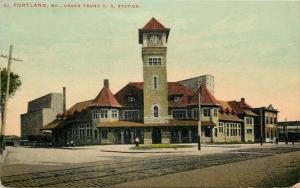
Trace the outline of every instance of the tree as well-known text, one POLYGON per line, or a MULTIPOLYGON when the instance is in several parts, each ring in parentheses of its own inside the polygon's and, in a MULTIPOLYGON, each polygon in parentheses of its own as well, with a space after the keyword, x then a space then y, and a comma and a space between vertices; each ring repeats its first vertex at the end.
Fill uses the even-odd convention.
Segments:
MULTIPOLYGON (((22 83, 19 75, 12 72, 10 72, 10 78, 9 97, 13 97, 16 92, 20 87, 22 83)), ((1 70, 1 109, 5 108, 4 107, 4 105, 6 94, 7 76, 7 69, 5 68, 0 68, 1 70)), ((3 114, 1 114, 2 116, 0 117, 3 117, 3 114)), ((3 109, 1 112, 3 113, 3 109)))

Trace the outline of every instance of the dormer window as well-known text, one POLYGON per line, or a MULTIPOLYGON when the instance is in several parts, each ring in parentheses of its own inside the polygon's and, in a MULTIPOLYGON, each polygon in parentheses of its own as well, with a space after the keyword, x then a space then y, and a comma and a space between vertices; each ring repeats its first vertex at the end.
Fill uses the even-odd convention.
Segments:
POLYGON ((160 58, 154 57, 156 58, 149 58, 149 65, 152 66, 161 65, 162 61, 162 58, 160 58))
POLYGON ((180 100, 180 96, 174 96, 174 102, 176 102, 180 100))
POLYGON ((135 102, 135 97, 133 96, 128 96, 128 102, 130 103, 135 102))

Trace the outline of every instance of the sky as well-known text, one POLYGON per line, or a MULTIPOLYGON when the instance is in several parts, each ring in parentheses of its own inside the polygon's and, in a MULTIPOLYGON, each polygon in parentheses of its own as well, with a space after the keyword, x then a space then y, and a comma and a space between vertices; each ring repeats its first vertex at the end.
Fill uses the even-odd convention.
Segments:
MULTIPOLYGON (((78 102, 95 98, 103 86, 103 79, 109 79, 111 91, 115 93, 130 81, 142 81, 142 70, 141 47, 138 41, 138 29, 143 27, 153 16, 171 30, 168 41, 167 67, 168 81, 175 81, 211 73, 215 78, 215 98, 223 100, 239 100, 243 96, 252 107, 267 106, 271 103, 279 112, 279 120, 300 120, 300 1, 241 1, 157 0, 87 0, 83 1, 75 0, 54 0, 50 3, 57 2, 63 8, 13 8, 14 0, 0 0, 0 54, 8 54, 10 44, 14 45, 13 56, 25 62, 13 62, 12 71, 20 75, 23 85, 9 101, 6 134, 20 135, 20 115, 27 112, 27 102, 51 92, 62 92, 62 86, 67 87, 67 108, 78 102), (90 3, 102 5, 137 4, 140 8, 64 8, 64 4, 73 3, 79 4, 90 3), (9 9, 3 6, 8 3, 12 6, 9 9)), ((30 1, 20 0, 19 3, 44 3, 48 5, 50 1, 42 0, 30 1)), ((0 62, 0 67, 7 66, 7 60, 2 58, 0 62)))

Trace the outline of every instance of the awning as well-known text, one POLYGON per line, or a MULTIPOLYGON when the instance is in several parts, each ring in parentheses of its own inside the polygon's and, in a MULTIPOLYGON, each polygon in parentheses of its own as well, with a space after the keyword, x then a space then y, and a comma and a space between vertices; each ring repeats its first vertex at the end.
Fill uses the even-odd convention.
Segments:
MULTIPOLYGON (((97 127, 102 128, 111 128, 116 127, 114 128, 123 127, 164 127, 168 126, 172 127, 177 126, 196 126, 198 125, 198 121, 194 120, 177 120, 173 119, 175 120, 169 120, 169 123, 161 124, 160 123, 156 124, 145 124, 141 122, 123 121, 105 122, 97 122, 97 127)), ((211 121, 201 121, 201 126, 213 126, 217 125, 213 122, 211 121)))
POLYGON ((230 113, 219 113, 219 121, 224 121, 239 122, 243 122, 242 118, 241 120, 237 115, 234 115, 230 113))

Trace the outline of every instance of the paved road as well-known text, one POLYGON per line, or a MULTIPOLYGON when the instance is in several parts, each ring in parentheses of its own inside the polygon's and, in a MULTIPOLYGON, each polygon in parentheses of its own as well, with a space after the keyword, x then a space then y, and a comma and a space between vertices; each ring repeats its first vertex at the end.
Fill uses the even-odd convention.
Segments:
POLYGON ((4 186, 13 187, 27 187, 25 186, 36 187, 50 186, 59 187, 68 186, 77 187, 81 186, 100 187, 108 187, 117 184, 154 177, 197 169, 205 168, 212 166, 225 164, 259 158, 266 157, 282 153, 300 151, 300 147, 275 147, 273 148, 256 148, 236 150, 231 152, 199 156, 191 155, 181 156, 183 155, 174 155, 150 157, 141 159, 131 158, 121 159, 117 161, 111 161, 107 163, 100 162, 95 164, 74 168, 69 168, 61 170, 55 170, 44 172, 32 173, 2 177, 1 181, 4 186))

